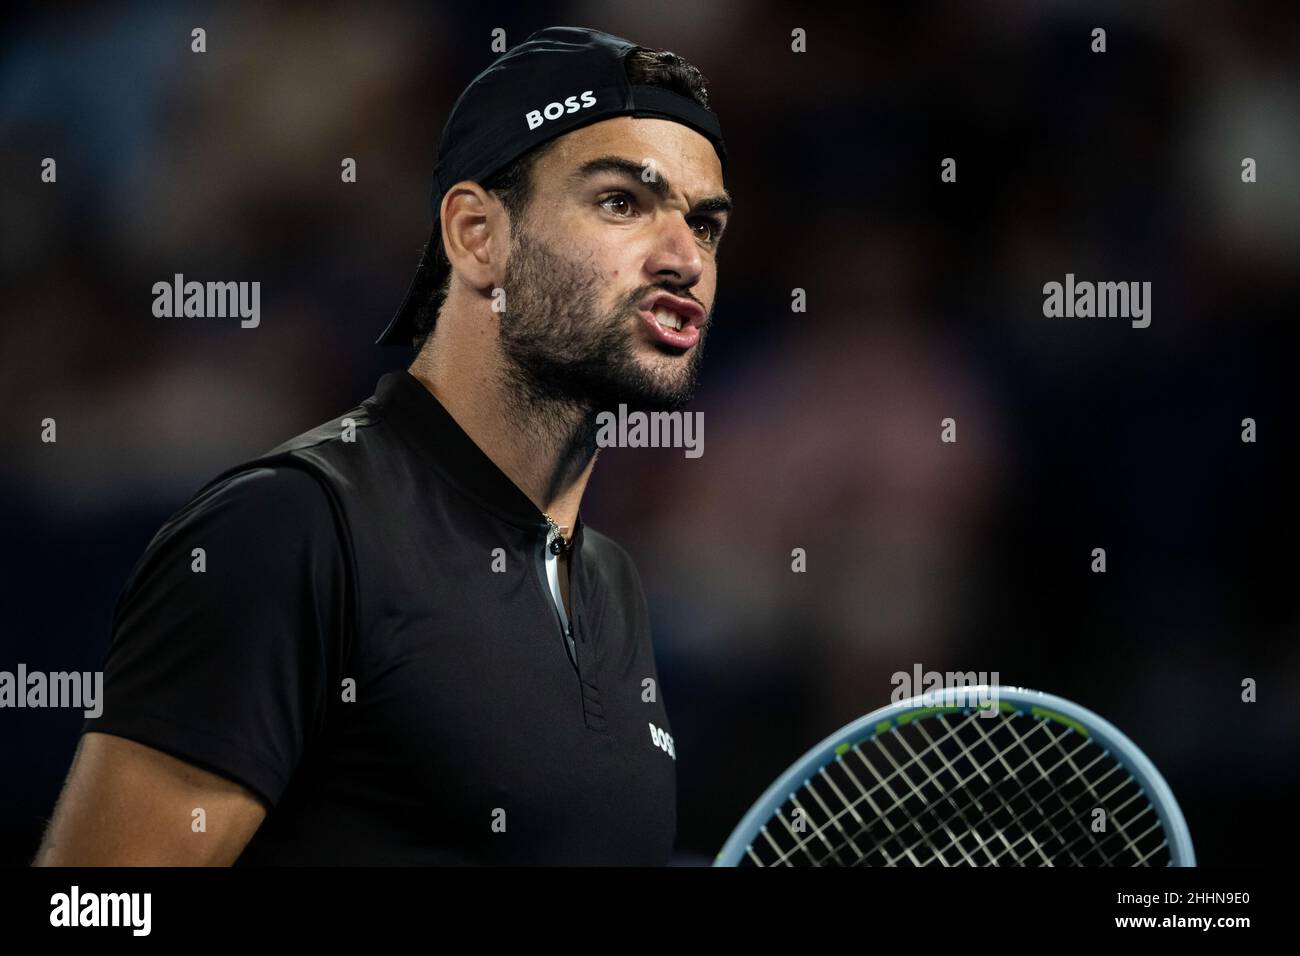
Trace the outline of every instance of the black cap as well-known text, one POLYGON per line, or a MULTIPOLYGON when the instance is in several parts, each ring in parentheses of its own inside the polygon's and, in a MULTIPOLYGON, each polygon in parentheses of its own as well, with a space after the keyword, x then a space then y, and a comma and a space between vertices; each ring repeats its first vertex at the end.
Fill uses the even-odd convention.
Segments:
MULTIPOLYGON (((693 99, 660 87, 630 84, 623 61, 630 52, 645 48, 601 31, 574 27, 550 27, 535 33, 496 60, 470 83, 455 103, 442 133, 432 187, 433 237, 437 238, 440 204, 445 191, 461 180, 482 182, 536 146, 581 127, 616 116, 656 117, 680 122, 710 139, 725 171, 726 151, 716 115, 693 99)), ((425 252, 400 308, 376 344, 413 346, 415 313, 428 295, 437 244, 434 240, 425 252)))

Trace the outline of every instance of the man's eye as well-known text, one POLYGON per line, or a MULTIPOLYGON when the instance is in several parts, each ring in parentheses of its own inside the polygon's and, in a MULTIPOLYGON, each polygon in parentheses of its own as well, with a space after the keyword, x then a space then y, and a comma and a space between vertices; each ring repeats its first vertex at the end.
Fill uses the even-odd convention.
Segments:
MULTIPOLYGON (((631 210, 631 205, 630 198, 625 194, 618 193, 607 197, 600 202, 601 206, 608 209, 611 203, 619 203, 631 210)), ((613 214, 622 218, 627 218, 624 214, 611 210, 613 214)))
POLYGON ((716 221, 709 219, 700 219, 693 224, 696 229, 702 226, 707 228, 707 233, 703 234, 696 233, 700 238, 711 244, 716 242, 720 236, 720 227, 716 221))

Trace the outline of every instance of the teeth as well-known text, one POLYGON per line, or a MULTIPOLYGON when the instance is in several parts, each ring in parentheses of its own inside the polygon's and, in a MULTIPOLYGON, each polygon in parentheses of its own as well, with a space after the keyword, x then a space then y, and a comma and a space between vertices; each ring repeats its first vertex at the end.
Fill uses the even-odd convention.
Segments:
POLYGON ((659 307, 654 310, 653 314, 656 320, 661 326, 675 330, 680 331, 682 324, 681 316, 663 307, 659 307))

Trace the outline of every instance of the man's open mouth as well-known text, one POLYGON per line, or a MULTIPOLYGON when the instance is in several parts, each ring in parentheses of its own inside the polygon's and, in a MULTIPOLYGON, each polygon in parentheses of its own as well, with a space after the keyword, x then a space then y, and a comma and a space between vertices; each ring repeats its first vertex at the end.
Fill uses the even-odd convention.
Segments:
POLYGON ((639 312, 653 339, 661 344, 680 350, 688 350, 698 342, 702 325, 706 317, 704 308, 694 300, 677 297, 665 292, 656 292, 641 302, 639 312))
POLYGON ((684 323, 683 317, 677 313, 661 306, 654 309, 653 314, 655 320, 659 325, 676 331, 680 331, 684 323))
POLYGON ((675 351, 687 351, 696 345, 700 336, 700 329, 697 323, 669 309, 657 308, 652 311, 640 310, 639 314, 652 340, 675 351))

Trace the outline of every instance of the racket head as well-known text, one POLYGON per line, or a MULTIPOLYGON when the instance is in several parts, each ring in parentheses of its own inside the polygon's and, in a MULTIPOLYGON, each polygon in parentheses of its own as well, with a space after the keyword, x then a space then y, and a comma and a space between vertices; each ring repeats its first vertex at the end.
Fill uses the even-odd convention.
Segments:
MULTIPOLYGON (((775 815, 798 795, 812 778, 859 746, 931 716, 997 721, 1001 718, 977 716, 981 703, 994 699, 1002 718, 1048 722, 1054 734, 1079 747, 1088 742, 1110 757, 1136 784, 1158 820, 1168 852, 1168 866, 1196 866, 1188 826, 1169 786, 1149 758, 1125 735, 1104 718, 1065 698, 1021 687, 976 685, 928 692, 872 711, 834 732, 800 757, 754 802, 715 858, 713 866, 768 865, 756 863, 750 853, 752 846, 760 858, 766 853, 777 854, 764 832, 770 823, 781 838, 793 842, 787 826, 775 815)), ((821 864, 787 853, 781 865, 844 865, 826 858, 821 864)), ((867 776, 869 790, 877 781, 867 776)), ((862 807, 864 815, 870 815, 870 807, 862 807)))

